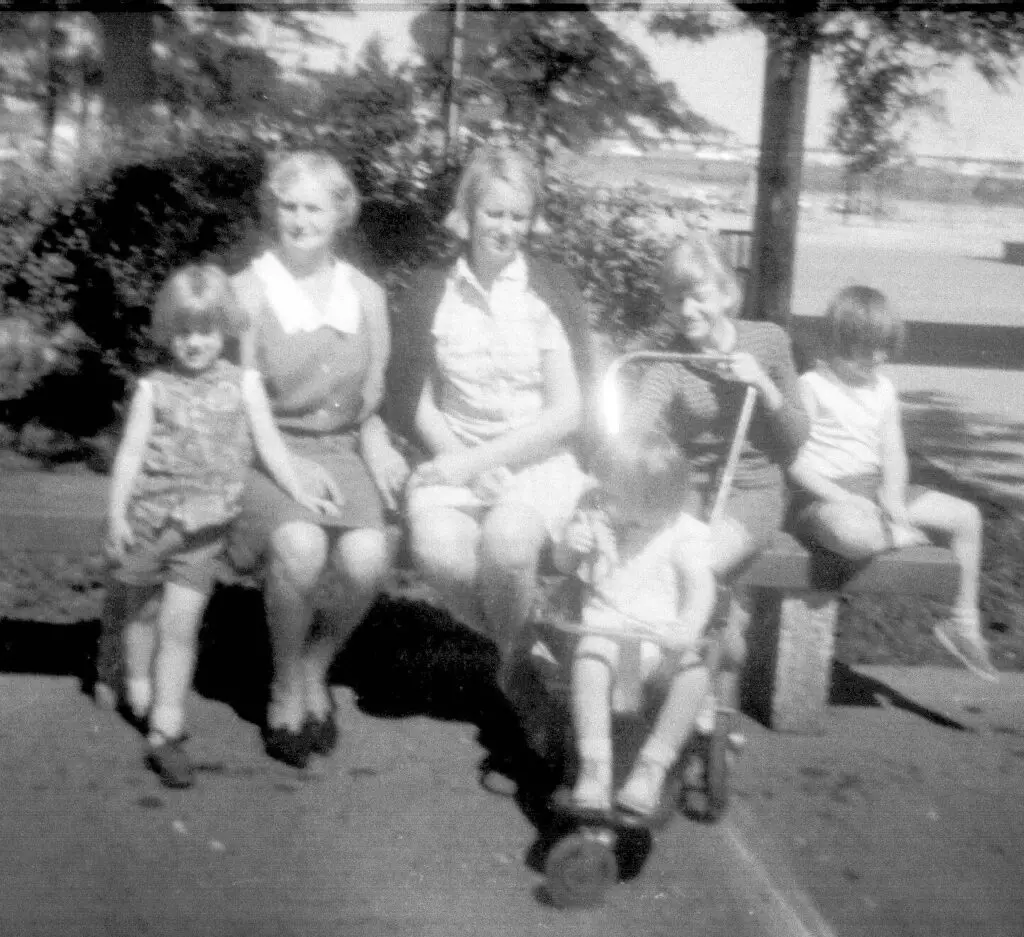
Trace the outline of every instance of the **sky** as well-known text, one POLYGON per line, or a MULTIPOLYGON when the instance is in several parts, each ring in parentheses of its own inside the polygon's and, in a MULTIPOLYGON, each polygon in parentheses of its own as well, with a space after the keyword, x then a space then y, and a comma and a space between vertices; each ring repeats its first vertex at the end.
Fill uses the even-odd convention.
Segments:
MULTIPOLYGON (((619 30, 645 52, 660 79, 674 81, 683 99, 694 109, 733 132, 742 143, 758 143, 764 60, 764 40, 755 30, 723 37, 700 44, 650 37, 638 23, 621 14, 615 19, 619 30)), ((910 150, 920 155, 970 156, 978 158, 1024 159, 1024 84, 1016 82, 1004 94, 993 90, 964 62, 939 86, 945 97, 947 117, 943 124, 927 118, 919 120, 910 137, 910 150)), ((355 0, 356 17, 325 15, 326 30, 344 47, 351 61, 368 38, 376 34, 383 39, 388 56, 398 60, 413 55, 408 26, 415 14, 415 0, 355 0)), ((806 147, 823 148, 828 134, 829 115, 840 101, 823 65, 816 62, 812 69, 807 121, 806 147)))

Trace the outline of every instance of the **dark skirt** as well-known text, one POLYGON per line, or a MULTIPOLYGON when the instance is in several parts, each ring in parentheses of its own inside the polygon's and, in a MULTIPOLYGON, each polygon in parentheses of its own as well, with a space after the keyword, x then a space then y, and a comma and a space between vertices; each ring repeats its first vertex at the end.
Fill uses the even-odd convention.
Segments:
POLYGON ((291 498, 261 469, 250 470, 239 516, 232 526, 228 541, 228 558, 239 573, 254 571, 263 561, 273 532, 284 524, 302 521, 321 527, 329 532, 362 529, 384 529, 381 499, 364 463, 357 450, 356 434, 349 433, 337 435, 286 435, 289 451, 296 455, 314 461, 326 469, 337 482, 345 499, 340 508, 340 516, 326 519, 304 508, 291 498))

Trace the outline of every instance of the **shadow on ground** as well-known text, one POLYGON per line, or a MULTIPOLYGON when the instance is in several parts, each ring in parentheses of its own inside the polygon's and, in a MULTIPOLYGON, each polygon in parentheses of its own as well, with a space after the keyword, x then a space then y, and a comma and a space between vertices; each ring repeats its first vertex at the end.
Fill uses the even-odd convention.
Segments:
POLYGON ((960 731, 969 731, 968 726, 941 713, 921 704, 883 682, 855 670, 842 662, 834 661, 829 703, 834 706, 882 707, 899 709, 940 727, 960 731))

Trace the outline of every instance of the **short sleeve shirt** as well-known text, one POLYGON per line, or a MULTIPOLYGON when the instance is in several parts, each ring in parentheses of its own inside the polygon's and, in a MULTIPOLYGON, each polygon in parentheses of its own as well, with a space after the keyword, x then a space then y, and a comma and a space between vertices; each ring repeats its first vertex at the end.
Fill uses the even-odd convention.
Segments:
POLYGON ((825 366, 800 376, 799 381, 810 419, 810 434, 797 456, 796 464, 829 479, 878 474, 881 469, 881 452, 883 427, 898 411, 898 397, 892 381, 880 374, 873 383, 863 386, 851 386, 841 381, 825 366))
POLYGON ((562 325, 546 303, 529 288, 527 264, 520 255, 500 274, 489 291, 484 289, 463 259, 459 260, 449 277, 431 329, 435 347, 436 391, 439 409, 455 434, 470 445, 494 438, 535 419, 544 406, 544 354, 550 351, 569 347, 562 325))

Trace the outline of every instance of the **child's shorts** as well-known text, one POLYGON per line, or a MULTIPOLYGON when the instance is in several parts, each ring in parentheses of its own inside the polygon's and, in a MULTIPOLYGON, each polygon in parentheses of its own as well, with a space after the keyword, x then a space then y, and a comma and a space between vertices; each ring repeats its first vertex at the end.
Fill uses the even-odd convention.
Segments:
POLYGON ((193 533, 188 533, 172 525, 153 531, 134 529, 135 540, 129 547, 123 560, 114 563, 110 573, 117 582, 134 587, 155 587, 172 582, 204 594, 211 593, 222 567, 222 560, 228 527, 226 525, 202 529, 193 533))
MULTIPOLYGON (((803 539, 814 542, 814 533, 819 509, 824 502, 809 492, 797 489, 792 495, 786 527, 803 539)), ((830 480, 849 492, 866 498, 878 505, 878 490, 882 480, 877 474, 851 476, 830 480)), ((910 505, 918 498, 930 490, 924 486, 911 484, 906 487, 906 504, 910 505)), ((888 523, 881 516, 881 510, 879 506, 879 519, 884 524, 888 523)))

